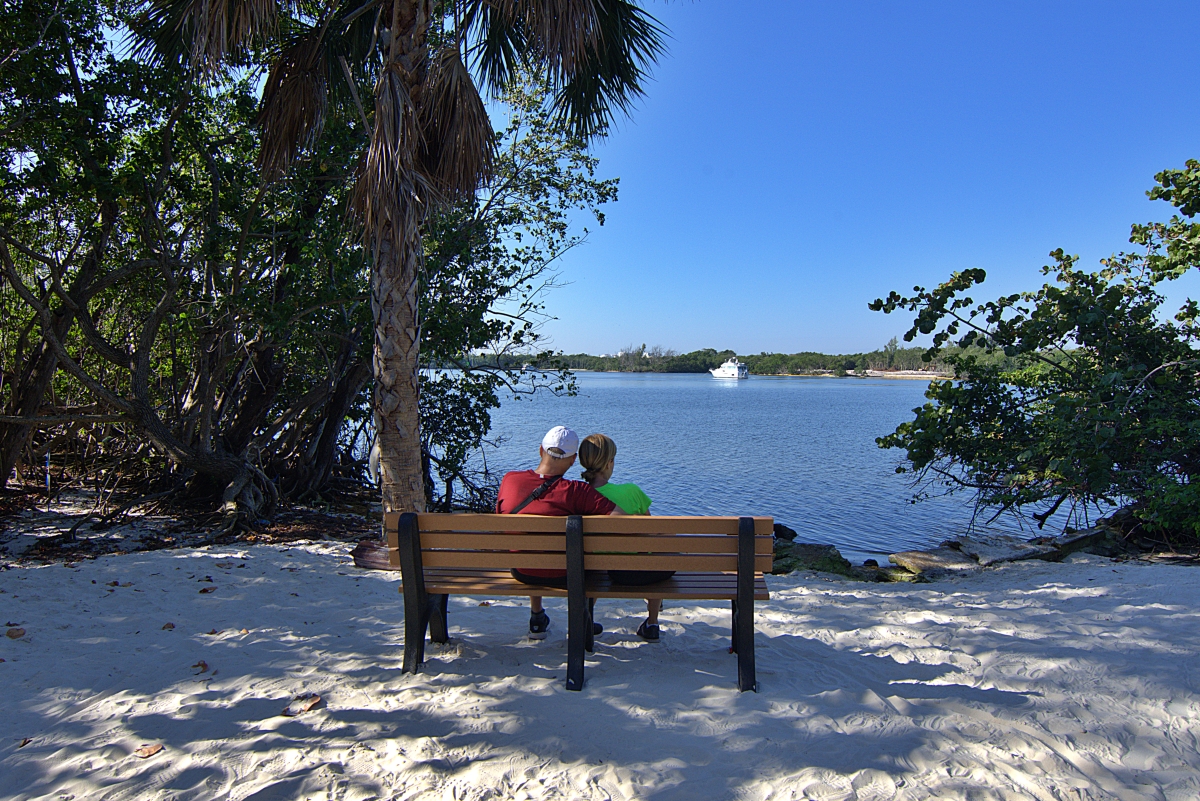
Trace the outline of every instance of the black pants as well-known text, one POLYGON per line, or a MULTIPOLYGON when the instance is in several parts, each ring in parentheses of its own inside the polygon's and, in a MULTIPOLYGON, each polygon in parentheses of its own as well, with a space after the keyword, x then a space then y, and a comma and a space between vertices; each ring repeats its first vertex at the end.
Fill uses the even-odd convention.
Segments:
POLYGON ((670 579, 676 571, 645 571, 623 570, 609 570, 608 574, 614 584, 629 586, 640 586, 653 584, 670 579))

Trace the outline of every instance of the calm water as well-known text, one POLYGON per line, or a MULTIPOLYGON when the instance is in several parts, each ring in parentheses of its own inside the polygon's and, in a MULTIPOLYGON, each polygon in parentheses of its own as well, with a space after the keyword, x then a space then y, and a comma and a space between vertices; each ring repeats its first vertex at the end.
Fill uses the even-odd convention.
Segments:
MULTIPOLYGON (((851 560, 933 545, 968 528, 972 510, 958 499, 936 499, 913 505, 907 476, 894 474, 900 452, 880 450, 873 441, 913 415, 911 410, 924 403, 925 382, 904 380, 778 378, 756 377, 742 381, 718 381, 706 375, 578 373, 579 396, 509 401, 494 413, 492 434, 506 440, 487 457, 492 470, 529 469, 536 465, 541 436, 555 424, 569 425, 582 436, 596 432, 608 434, 619 446, 613 481, 638 483, 653 500, 652 514, 768 515, 798 531, 801 541, 834 544, 851 560)), ((578 465, 567 476, 578 478, 578 465)))

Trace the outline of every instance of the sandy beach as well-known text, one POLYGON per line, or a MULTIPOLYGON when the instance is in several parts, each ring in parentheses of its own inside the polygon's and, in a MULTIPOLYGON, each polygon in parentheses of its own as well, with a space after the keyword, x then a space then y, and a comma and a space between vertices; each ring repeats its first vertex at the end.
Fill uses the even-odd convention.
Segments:
POLYGON ((564 603, 551 601, 552 635, 540 644, 524 637, 527 609, 515 600, 451 599, 451 645, 431 647, 424 673, 401 674, 402 611, 396 574, 356 570, 344 542, 154 551, 39 567, 12 566, 0 572, 0 609, 11 635, 0 639, 0 797, 7 799, 849 799, 1194 799, 1200 796, 1200 593, 1194 568, 1077 556, 1065 563, 1021 562, 925 585, 865 584, 809 574, 768 578, 774 599, 759 606, 757 648, 761 692, 739 694, 734 687, 735 658, 727 653, 728 609, 716 603, 671 604, 664 612, 664 641, 654 645, 636 639, 639 603, 600 602, 597 617, 604 624, 582 693, 564 690, 564 603), (290 718, 280 714, 297 696, 318 693, 321 704, 290 718), (158 744, 163 749, 143 759, 135 751, 158 744))

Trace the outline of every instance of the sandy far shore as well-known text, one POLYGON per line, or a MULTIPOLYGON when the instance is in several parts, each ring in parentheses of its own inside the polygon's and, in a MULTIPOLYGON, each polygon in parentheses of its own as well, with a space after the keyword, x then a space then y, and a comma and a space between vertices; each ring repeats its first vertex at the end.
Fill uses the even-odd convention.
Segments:
POLYGON ((1197 799, 1200 793, 1200 574, 1191 568, 1078 557, 1065 564, 1023 562, 929 585, 872 585, 805 575, 769 579, 774 599, 759 606, 757 644, 761 692, 740 694, 734 688, 735 660, 727 651, 729 611, 719 603, 672 604, 664 613, 664 641, 653 646, 635 638, 640 604, 602 601, 597 608, 603 625, 583 693, 564 690, 565 609, 553 602, 551 638, 537 644, 522 636, 528 612, 520 602, 454 598, 451 603, 451 645, 431 648, 424 673, 401 675, 401 611, 396 576, 353 569, 343 544, 169 550, 107 557, 75 565, 0 570, 0 616, 25 634, 0 638, 0 797, 7 799, 725 799, 1197 799), (294 718, 279 715, 292 698, 318 693, 323 704, 294 718), (164 749, 143 760, 134 750, 158 743, 164 749))

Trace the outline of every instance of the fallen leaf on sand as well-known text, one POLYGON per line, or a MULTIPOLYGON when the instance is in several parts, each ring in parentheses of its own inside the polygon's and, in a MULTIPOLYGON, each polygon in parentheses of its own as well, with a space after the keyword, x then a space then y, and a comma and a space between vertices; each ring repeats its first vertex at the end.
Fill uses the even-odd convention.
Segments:
POLYGON ((26 630, 18 627, 19 628, 9 628, 6 632, 6 636, 11 639, 18 639, 22 637, 26 634, 26 630))
POLYGON ((160 744, 144 745, 134 751, 134 755, 144 759, 152 756, 160 752, 164 747, 160 744))
POLYGON ((205 594, 215 592, 217 588, 215 587, 207 587, 199 590, 199 594, 205 594))
POLYGON ((244 628, 239 632, 242 634, 247 634, 249 633, 248 629, 244 628))
POLYGON ((207 634, 211 636, 219 635, 223 631, 221 630, 216 630, 215 628, 211 630, 207 634))
POLYGON ((9 627, 17 626, 20 624, 13 622, 6 622, 5 626, 11 626, 9 627))
POLYGON ((107 582, 106 585, 109 586, 115 587, 119 586, 119 581, 115 581, 107 582))
POLYGON ((175 624, 168 622, 162 626, 163 631, 164 630, 172 630, 175 628, 175 624))
POLYGON ((214 579, 210 576, 206 575, 203 579, 198 579, 199 582, 207 582, 212 583, 214 579))
POLYGON ((0 663, 2 663, 6 661, 5 659, 1 658, 0 659, 0 663))
POLYGON ((23 738, 17 748, 22 748, 32 742, 32 738, 23 738))
POLYGON ((204 660, 200 660, 200 661, 192 666, 192 668, 196 668, 200 670, 200 674, 207 672, 209 668, 208 664, 204 660))
POLYGON ((486 607, 491 605, 490 601, 485 600, 479 603, 478 606, 482 607, 486 607))
POLYGON ((314 693, 307 693, 298 696, 283 710, 281 714, 288 717, 297 716, 311 710, 319 705, 321 701, 320 696, 314 693))

